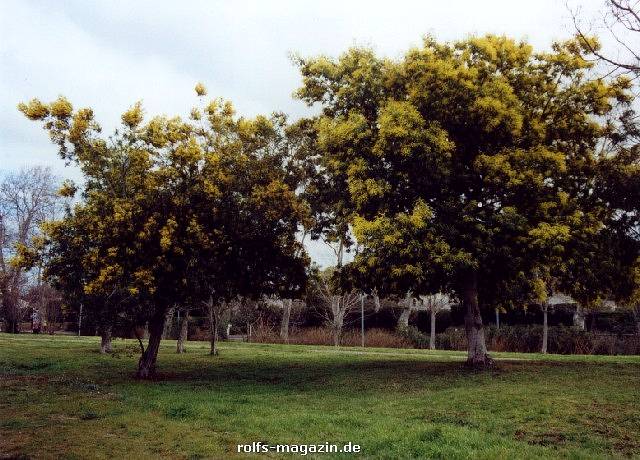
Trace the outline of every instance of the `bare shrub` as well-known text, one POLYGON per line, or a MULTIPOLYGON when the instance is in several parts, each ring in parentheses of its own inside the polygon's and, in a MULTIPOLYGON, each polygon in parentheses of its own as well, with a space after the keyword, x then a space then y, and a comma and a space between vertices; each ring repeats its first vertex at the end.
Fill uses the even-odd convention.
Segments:
MULTIPOLYGON (((316 327, 314 328, 294 329, 289 336, 288 344, 315 345, 333 345, 334 336, 331 328, 316 327)), ((397 348, 413 348, 412 343, 404 337, 394 332, 382 329, 372 329, 365 332, 365 340, 368 347, 397 348)), ((256 328, 252 337, 252 341, 262 343, 284 343, 275 327, 265 325, 256 328)), ((356 347, 361 345, 361 331, 351 330, 345 332, 342 336, 341 345, 348 346, 356 347)))

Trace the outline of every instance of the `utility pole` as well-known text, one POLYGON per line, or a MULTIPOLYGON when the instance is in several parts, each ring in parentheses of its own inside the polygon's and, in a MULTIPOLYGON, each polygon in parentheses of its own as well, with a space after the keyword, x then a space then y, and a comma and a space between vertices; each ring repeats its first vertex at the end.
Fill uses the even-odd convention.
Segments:
POLYGON ((80 306, 78 320, 78 336, 82 335, 81 334, 81 329, 82 315, 83 305, 81 302, 80 306))
POLYGON ((365 345, 365 338, 364 319, 364 301, 365 295, 361 293, 361 345, 364 349, 365 345))

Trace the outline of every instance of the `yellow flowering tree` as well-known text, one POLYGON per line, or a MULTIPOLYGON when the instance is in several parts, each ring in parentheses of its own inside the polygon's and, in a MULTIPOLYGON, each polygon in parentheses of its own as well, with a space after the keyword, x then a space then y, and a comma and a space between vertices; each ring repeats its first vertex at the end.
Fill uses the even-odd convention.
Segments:
POLYGON ((30 119, 42 122, 63 159, 78 165, 84 176, 79 201, 61 221, 48 224, 48 259, 47 274, 70 295, 85 295, 85 309, 103 310, 107 315, 121 313, 149 322, 149 341, 139 360, 138 376, 145 379, 153 376, 167 311, 175 305, 203 302, 211 298, 221 301, 237 295, 253 296, 275 292, 285 285, 292 289, 303 286, 307 257, 294 238, 306 210, 294 193, 296 185, 286 167, 288 152, 282 116, 247 118, 237 117, 231 104, 218 99, 206 101, 206 88, 199 83, 195 90, 202 104, 192 110, 190 118, 158 116, 147 120, 141 104, 137 103, 122 115, 122 125, 111 137, 104 137, 89 108, 76 110, 62 97, 47 105, 35 99, 18 107, 30 119))
POLYGON ((353 212, 359 217, 352 219, 360 248, 354 267, 361 280, 376 278, 423 295, 448 286, 465 305, 469 365, 480 366, 492 364, 485 345, 481 310, 502 304, 508 288, 516 283, 532 289, 530 278, 536 267, 547 265, 570 247, 573 256, 597 246, 608 210, 605 202, 593 193, 600 142, 613 128, 602 120, 618 106, 630 103, 629 80, 623 77, 611 80, 587 78, 592 63, 583 57, 584 48, 576 41, 554 44, 550 52, 534 52, 530 45, 499 36, 484 36, 451 43, 439 43, 430 38, 399 60, 386 60, 365 49, 351 49, 337 59, 320 57, 297 60, 304 80, 297 96, 309 104, 320 104, 323 112, 315 119, 316 147, 333 173, 347 184, 353 212))

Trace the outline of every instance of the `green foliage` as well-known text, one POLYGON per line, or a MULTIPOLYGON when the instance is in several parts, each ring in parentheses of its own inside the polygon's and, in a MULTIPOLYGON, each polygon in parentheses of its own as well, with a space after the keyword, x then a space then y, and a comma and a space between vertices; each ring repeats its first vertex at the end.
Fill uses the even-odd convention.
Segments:
POLYGON ((544 297, 531 280, 536 272, 544 271, 559 281, 565 291, 586 302, 594 302, 611 283, 576 283, 578 275, 597 276, 593 265, 610 240, 606 225, 614 212, 600 194, 593 193, 600 158, 598 152, 604 139, 623 132, 618 127, 602 121, 631 100, 629 79, 590 79, 591 64, 576 41, 556 43, 550 52, 535 52, 527 43, 490 35, 442 44, 427 36, 422 47, 411 49, 400 61, 380 60, 370 49, 352 48, 337 59, 324 57, 296 59, 304 80, 296 95, 309 104, 320 104, 323 113, 313 120, 318 150, 329 182, 342 183, 340 202, 361 246, 351 271, 363 284, 401 294, 410 289, 417 294, 453 289, 460 297, 478 282, 481 305, 493 308, 544 297))
MULTIPOLYGON (((66 99, 60 98, 48 105, 35 100, 18 107, 28 118, 42 122, 63 158, 78 165, 84 176, 80 199, 61 220, 49 223, 45 228, 47 240, 42 249, 48 254, 45 275, 75 303, 83 302, 87 311, 107 320, 124 313, 133 320, 161 323, 168 308, 177 304, 197 305, 211 296, 219 301, 236 296, 254 296, 276 292, 296 292, 304 287, 307 258, 295 235, 307 210, 295 194, 297 184, 288 170, 288 148, 284 131, 286 120, 280 115, 250 119, 237 117, 230 102, 214 100, 197 110, 203 114, 201 120, 185 121, 180 118, 154 117, 147 121, 141 104, 137 103, 122 115, 122 127, 109 138, 103 138, 89 108, 75 111, 66 99)), ((74 195, 78 186, 65 184, 62 194, 74 195)), ((195 90, 200 97, 206 94, 205 88, 199 83, 195 90)))

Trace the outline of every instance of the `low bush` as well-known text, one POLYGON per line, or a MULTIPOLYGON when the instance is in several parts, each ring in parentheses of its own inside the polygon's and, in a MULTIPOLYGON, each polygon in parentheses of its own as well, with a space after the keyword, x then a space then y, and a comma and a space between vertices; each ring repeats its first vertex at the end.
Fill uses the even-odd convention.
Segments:
POLYGON ((413 345, 414 348, 425 349, 429 348, 429 336, 420 331, 417 327, 410 326, 406 328, 399 331, 398 334, 406 340, 413 345))
MULTIPOLYGON (((288 343, 293 344, 316 345, 333 345, 333 339, 331 330, 327 328, 317 327, 308 328, 294 329, 290 332, 288 343)), ((382 329, 371 329, 365 331, 365 345, 371 347, 402 348, 412 348, 412 342, 406 338, 400 335, 390 331, 382 329)), ((268 343, 284 343, 276 330, 266 326, 261 328, 256 328, 251 338, 251 342, 268 343)), ((341 341, 341 346, 361 346, 361 333, 357 330, 348 330, 343 333, 341 341)))
MULTIPOLYGON (((572 327, 556 326, 548 328, 548 352, 558 354, 640 355, 640 336, 629 334, 616 334, 581 331, 572 327)), ((498 328, 489 325, 484 329, 488 350, 497 352, 510 352, 537 353, 541 351, 542 341, 542 326, 504 326, 498 328)), ((371 347, 408 348, 429 349, 429 335, 412 326, 399 333, 382 329, 370 329, 365 332, 365 345, 371 347)), ((288 344, 333 345, 332 333, 328 328, 314 327, 291 330, 288 344)), ((442 333, 436 334, 436 349, 447 350, 466 350, 466 337, 464 328, 449 328, 442 333)), ((278 330, 264 326, 255 329, 250 341, 262 343, 283 343, 278 330)), ((342 335, 341 346, 361 346, 361 336, 359 330, 348 330, 342 335)))

